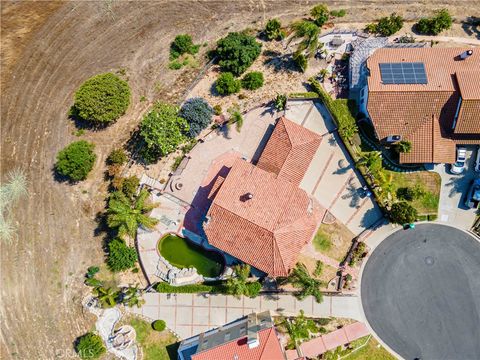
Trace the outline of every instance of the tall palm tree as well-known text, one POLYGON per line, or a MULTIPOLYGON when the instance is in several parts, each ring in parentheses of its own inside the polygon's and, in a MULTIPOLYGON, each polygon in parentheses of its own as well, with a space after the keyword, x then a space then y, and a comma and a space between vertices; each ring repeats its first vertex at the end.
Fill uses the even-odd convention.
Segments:
POLYGON ((362 165, 367 167, 371 172, 375 174, 379 171, 381 170, 382 164, 381 152, 379 151, 371 151, 367 152, 362 152, 360 158, 357 162, 357 165, 362 165))
POLYGON ((317 49, 319 45, 318 37, 320 33, 320 29, 314 22, 304 20, 296 22, 292 25, 293 31, 294 29, 294 34, 291 40, 298 38, 303 38, 296 51, 298 53, 302 53, 306 51, 306 57, 312 57, 317 49))
POLYGON ((149 194, 146 190, 142 190, 138 196, 132 200, 121 192, 114 192, 110 198, 107 211, 107 223, 109 227, 117 229, 120 237, 127 235, 133 238, 135 237, 138 226, 142 226, 146 228, 153 228, 159 220, 149 217, 147 213, 157 206, 155 205, 147 204, 147 199, 149 194))
POLYGON ((288 281, 291 285, 299 290, 295 296, 300 300, 301 300, 308 296, 313 296, 319 304, 323 301, 323 295, 319 288, 323 285, 322 281, 316 279, 311 276, 308 271, 306 267, 303 263, 297 263, 296 267, 292 271, 288 278, 288 281))
POLYGON ((119 291, 112 288, 106 288, 102 286, 98 287, 96 287, 93 292, 97 296, 100 303, 104 308, 110 308, 116 305, 118 297, 119 297, 119 291))
POLYGON ((226 283, 227 293, 234 296, 239 297, 243 295, 248 293, 247 281, 250 273, 251 267, 247 264, 242 265, 234 265, 233 269, 236 275, 229 278, 226 283))

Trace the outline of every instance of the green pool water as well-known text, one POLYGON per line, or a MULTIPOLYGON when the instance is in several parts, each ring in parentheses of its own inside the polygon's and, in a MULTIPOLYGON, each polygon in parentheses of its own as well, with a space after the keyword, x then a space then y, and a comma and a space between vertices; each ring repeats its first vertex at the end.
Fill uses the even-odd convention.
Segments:
POLYGON ((158 243, 158 248, 161 255, 175 267, 182 268, 195 267, 200 274, 207 277, 216 277, 220 275, 224 266, 224 260, 222 255, 213 251, 208 251, 188 240, 175 235, 165 235, 158 243))

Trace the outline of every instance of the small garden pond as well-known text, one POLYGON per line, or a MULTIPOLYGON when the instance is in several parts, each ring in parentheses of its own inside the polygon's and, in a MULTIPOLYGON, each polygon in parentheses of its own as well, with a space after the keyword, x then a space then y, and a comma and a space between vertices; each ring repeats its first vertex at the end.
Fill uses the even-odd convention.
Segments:
POLYGON ((198 273, 204 276, 213 278, 218 276, 223 272, 224 266, 224 258, 220 253, 207 250, 200 246, 188 240, 175 235, 170 234, 163 237, 158 243, 158 249, 161 255, 172 265, 180 269, 185 268, 193 267, 197 269, 198 273))

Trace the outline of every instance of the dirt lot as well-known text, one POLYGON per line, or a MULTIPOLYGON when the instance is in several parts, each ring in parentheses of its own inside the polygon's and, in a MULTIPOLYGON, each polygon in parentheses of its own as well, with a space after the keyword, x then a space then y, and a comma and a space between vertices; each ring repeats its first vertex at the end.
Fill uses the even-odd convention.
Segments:
MULTIPOLYGON (((19 226, 18 240, 11 245, 2 244, 1 254, 2 296, 1 359, 50 359, 62 357, 71 352, 73 339, 92 328, 93 318, 83 315, 79 304, 85 290, 80 286, 86 266, 102 263, 101 238, 95 231, 94 215, 103 207, 106 185, 102 180, 104 160, 109 151, 125 141, 149 105, 158 98, 171 99, 182 93, 194 73, 167 71, 169 43, 178 32, 190 32, 197 43, 210 42, 230 31, 262 25, 266 19, 278 15, 284 20, 305 14, 314 2, 295 1, 189 1, 125 2, 108 0, 85 2, 79 1, 62 3, 2 1, 2 90, 1 95, 2 147, 1 166, 2 174, 19 167, 25 170, 30 182, 30 195, 17 207, 16 216, 19 226), (81 137, 95 143, 98 156, 95 168, 88 180, 76 186, 55 182, 51 172, 56 153, 68 143, 78 138, 72 135, 76 128, 66 115, 72 103, 72 94, 82 81, 94 74, 125 68, 133 93, 132 104, 126 115, 115 124, 102 131, 88 131, 81 137), (142 96, 148 99, 144 102, 139 101, 142 96)), ((422 14, 417 1, 405 0, 400 7, 394 1, 370 0, 353 2, 349 7, 354 8, 344 21, 357 21, 363 13, 367 22, 376 17, 380 8, 386 13, 406 9, 406 15, 422 14)), ((436 2, 439 7, 446 5, 456 15, 469 14, 476 1, 442 1, 436 2)))

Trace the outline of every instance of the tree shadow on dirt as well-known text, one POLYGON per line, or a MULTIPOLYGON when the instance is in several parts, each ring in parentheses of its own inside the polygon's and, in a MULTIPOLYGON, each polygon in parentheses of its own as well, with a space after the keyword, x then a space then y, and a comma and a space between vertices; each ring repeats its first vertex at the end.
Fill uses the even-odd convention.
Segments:
MULTIPOLYGON (((264 65, 273 69, 274 72, 301 72, 301 71, 294 61, 291 54, 283 54, 285 55, 280 55, 269 57, 264 60, 264 65)), ((275 51, 271 53, 276 53, 275 51)))
POLYGON ((469 17, 464 21, 463 21, 461 26, 465 33, 470 36, 475 35, 476 39, 480 39, 480 17, 473 16, 469 17))
POLYGON ((362 198, 362 189, 358 189, 355 185, 352 178, 352 180, 350 180, 346 188, 347 194, 343 195, 342 196, 341 198, 345 200, 350 198, 350 201, 349 206, 353 208, 358 208, 359 206, 360 201, 362 198))
POLYGON ((79 130, 84 130, 97 131, 105 129, 107 127, 115 122, 115 121, 108 122, 99 124, 93 124, 93 123, 81 118, 78 114, 78 113, 74 105, 72 105, 68 113, 68 118, 74 122, 75 127, 79 130))

